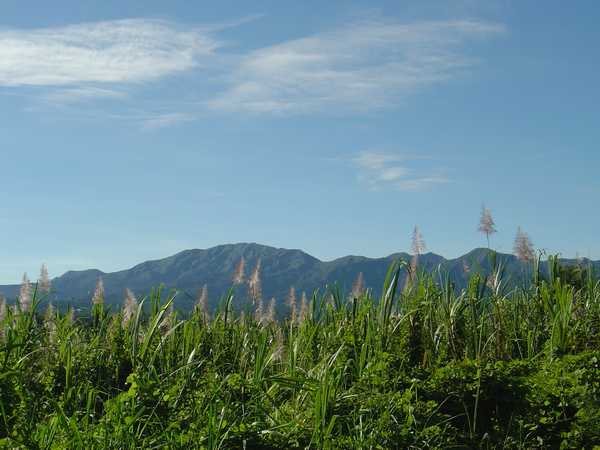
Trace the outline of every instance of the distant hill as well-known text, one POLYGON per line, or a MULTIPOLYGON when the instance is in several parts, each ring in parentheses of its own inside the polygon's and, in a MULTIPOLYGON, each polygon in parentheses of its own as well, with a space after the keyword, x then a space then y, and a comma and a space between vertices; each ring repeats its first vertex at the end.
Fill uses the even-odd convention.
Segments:
MULTIPOLYGON (((126 288, 130 288, 139 296, 145 295, 153 287, 164 284, 166 288, 176 288, 182 291, 176 301, 178 308, 187 309, 193 304, 198 291, 204 284, 208 285, 210 301, 213 306, 231 285, 231 279, 236 265, 242 256, 246 261, 246 274, 250 273, 257 261, 261 260, 262 272, 263 296, 267 299, 274 297, 283 303, 290 286, 295 286, 299 296, 303 290, 310 294, 315 289, 319 289, 336 282, 345 292, 350 289, 358 273, 362 272, 368 286, 378 294, 390 263, 395 259, 410 261, 411 255, 404 253, 397 253, 381 258, 369 258, 361 256, 347 256, 330 261, 322 261, 300 250, 276 248, 253 243, 241 243, 216 246, 212 248, 186 250, 163 259, 143 262, 127 270, 108 273, 93 269, 81 271, 70 271, 52 280, 53 297, 56 301, 76 303, 89 300, 93 293, 98 277, 103 278, 108 303, 121 303, 126 288)), ((418 265, 425 270, 432 271, 439 267, 459 287, 464 286, 472 272, 488 273, 490 269, 489 250, 478 248, 456 259, 447 259, 433 253, 421 254, 418 265)), ((505 273, 509 280, 517 281, 524 276, 523 265, 512 255, 498 253, 497 257, 506 268, 505 273)), ((19 285, 0 286, 0 292, 10 299, 18 295, 19 285)), ((600 261, 591 262, 596 270, 600 269, 600 261)), ((573 264, 574 260, 563 260, 573 264)))

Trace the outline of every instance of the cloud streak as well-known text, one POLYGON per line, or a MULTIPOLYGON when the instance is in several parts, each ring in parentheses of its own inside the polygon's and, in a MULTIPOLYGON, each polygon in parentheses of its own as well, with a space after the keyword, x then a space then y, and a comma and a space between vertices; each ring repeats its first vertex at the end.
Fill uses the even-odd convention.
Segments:
MULTIPOLYGON (((0 86, 5 92, 20 89, 41 103, 43 107, 69 105, 89 109, 97 102, 115 109, 125 99, 131 113, 109 114, 138 121, 139 112, 161 110, 161 114, 146 113, 141 125, 144 130, 163 128, 207 114, 222 113, 237 113, 289 115, 313 113, 358 114, 396 105, 420 90, 456 77, 478 62, 468 55, 467 46, 474 41, 500 34, 504 31, 503 25, 477 21, 449 21, 402 23, 385 20, 373 20, 350 24, 333 30, 249 51, 224 54, 218 32, 262 17, 250 16, 236 21, 191 28, 170 21, 139 18, 35 29, 0 29, 0 86), (182 73, 188 74, 181 85, 162 90, 159 80, 182 73), (152 82, 152 95, 134 95, 152 82)), ((380 174, 390 179, 399 176, 399 169, 380 174)))
POLYGON ((0 86, 10 87, 21 86, 64 86, 97 83, 126 83, 150 81, 198 67, 204 58, 212 57, 218 45, 208 33, 196 30, 186 29, 167 21, 143 19, 129 19, 58 27, 27 30, 0 30, 0 86))
POLYGON ((450 79, 477 62, 464 55, 467 42, 503 33, 504 27, 497 24, 473 21, 422 22, 407 24, 383 21, 370 21, 256 50, 241 58, 239 66, 230 76, 230 86, 226 91, 208 102, 209 107, 216 110, 262 113, 304 113, 327 109, 358 111, 370 110, 389 106, 424 87, 450 79))
POLYGON ((192 121, 195 119, 195 116, 191 114, 176 112, 172 113, 160 114, 144 119, 141 124, 141 128, 146 131, 150 131, 159 129, 175 125, 181 123, 192 121))
POLYGON ((424 173, 408 166, 408 162, 416 157, 406 154, 390 153, 371 151, 363 151, 350 160, 358 171, 358 179, 372 190, 380 190, 385 188, 389 188, 406 191, 412 191, 425 190, 439 184, 448 183, 450 180, 439 170, 424 173))
POLYGON ((126 92, 110 89, 99 88, 97 87, 87 86, 85 87, 73 87, 61 89, 56 89, 44 94, 42 94, 41 99, 53 104, 66 104, 77 103, 87 101, 93 101, 101 99, 112 100, 119 100, 128 97, 126 92))

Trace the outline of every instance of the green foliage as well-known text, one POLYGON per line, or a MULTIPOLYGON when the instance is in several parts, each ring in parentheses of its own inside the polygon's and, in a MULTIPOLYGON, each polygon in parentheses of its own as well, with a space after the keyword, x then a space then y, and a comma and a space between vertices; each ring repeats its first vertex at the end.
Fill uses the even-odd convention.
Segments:
POLYGON ((380 298, 373 298, 372 291, 346 298, 337 286, 313 295, 304 321, 257 322, 246 304, 229 291, 211 318, 198 311, 183 319, 171 309, 176 293, 165 296, 160 288, 141 301, 131 320, 124 321, 122 314, 96 304, 88 316, 75 319, 51 310, 39 315, 35 297, 30 312, 11 308, 0 323, 0 448, 54 449, 73 448, 112 448, 383 449, 474 448, 497 449, 592 448, 600 443, 600 285, 590 273, 574 276, 552 260, 550 274, 507 292, 501 264, 491 260, 491 276, 473 274, 465 290, 457 290, 446 274, 417 272, 403 285, 407 264, 395 263, 390 267, 380 298))

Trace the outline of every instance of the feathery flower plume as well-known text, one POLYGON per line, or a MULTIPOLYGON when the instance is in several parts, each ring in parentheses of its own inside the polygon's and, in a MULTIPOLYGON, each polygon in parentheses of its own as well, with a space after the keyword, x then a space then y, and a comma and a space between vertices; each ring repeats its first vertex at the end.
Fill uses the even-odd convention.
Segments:
POLYGON ((276 302, 275 298, 271 298, 265 319, 265 322, 270 324, 275 322, 276 314, 276 302))
POLYGON ((50 291, 51 287, 51 283, 48 272, 46 264, 42 264, 40 271, 40 276, 38 282, 38 289, 43 293, 47 293, 50 291))
POLYGON ((423 237, 418 226, 415 226, 413 231, 412 242, 411 248, 414 255, 421 255, 426 249, 426 245, 423 239, 423 237))
POLYGON ((24 312, 29 311, 31 307, 32 298, 31 297, 31 285, 26 273, 23 276, 22 283, 20 288, 19 299, 19 303, 21 311, 24 312))
POLYGON ((426 245, 423 239, 423 237, 418 227, 419 226, 415 226, 413 231, 411 248, 413 255, 411 262, 410 281, 412 281, 417 269, 419 256, 426 250, 426 245))
POLYGON ((6 319, 7 313, 6 299, 0 294, 0 338, 3 338, 4 334, 4 323, 6 319))
POLYGON ((491 211, 482 204, 482 209, 481 213, 480 222, 478 230, 479 231, 486 235, 487 243, 487 247, 490 248, 490 236, 497 231, 495 227, 495 223, 491 214, 491 211))
POLYGON ((49 319, 54 317, 55 313, 55 309, 51 301, 47 303, 49 304, 48 305, 45 314, 45 319, 49 319))
POLYGON ((232 279, 233 284, 236 285, 244 283, 245 277, 245 260, 243 256, 242 256, 236 266, 232 279))
POLYGON ((301 323, 305 321, 308 316, 308 303, 306 294, 303 290, 301 297, 300 306, 300 311, 298 319, 299 323, 301 323))
POLYGON ((282 361, 284 352, 284 336, 281 328, 277 328, 277 332, 276 332, 274 340, 274 344, 273 359, 280 362, 282 361))
POLYGON ((122 324, 124 328, 135 315, 137 311, 138 306, 138 302, 133 292, 127 287, 125 298, 123 310, 123 315, 122 324))
POLYGON ((5 319, 7 314, 7 310, 6 301, 3 295, 0 294, 0 325, 5 319))
POLYGON ((297 307, 296 294, 295 287, 291 286, 288 293, 287 302, 290 312, 290 322, 294 324, 297 320, 297 307))
POLYGON ((255 320, 258 324, 262 324, 264 318, 263 303, 262 298, 258 298, 255 304, 255 320))
POLYGON ((200 289, 197 301, 195 307, 196 311, 201 315, 203 319, 208 319, 208 289, 205 283, 201 289, 200 289))
POLYGON ((51 344, 55 342, 56 331, 55 314, 55 309, 53 306, 52 302, 49 302, 44 317, 44 325, 47 330, 48 334, 48 339, 51 344))
POLYGON ((351 294, 352 298, 358 298, 362 296, 365 291, 365 282, 363 272, 359 272, 353 284, 351 294))
POLYGON ((260 274, 261 268, 261 259, 259 258, 251 275, 248 281, 248 288, 250 297, 254 303, 262 298, 262 287, 260 274))
POLYGON ((514 252, 518 259, 524 262, 528 262, 533 261, 534 257, 534 250, 533 245, 527 233, 523 232, 520 226, 518 228, 514 243, 514 252))
POLYGON ((73 323, 75 320, 76 315, 75 314, 75 309, 72 307, 70 307, 66 315, 67 320, 69 323, 73 323))
POLYGON ((92 304, 95 305, 99 305, 104 303, 104 284, 102 278, 100 277, 97 281, 96 287, 92 298, 92 304))

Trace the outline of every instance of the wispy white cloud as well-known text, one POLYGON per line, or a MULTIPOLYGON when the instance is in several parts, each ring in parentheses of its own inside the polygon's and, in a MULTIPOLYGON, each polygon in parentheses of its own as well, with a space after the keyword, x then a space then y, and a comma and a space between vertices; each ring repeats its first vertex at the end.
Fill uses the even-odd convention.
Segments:
MULTIPOLYGON (((467 56, 466 45, 476 38, 483 38, 501 33, 505 29, 499 24, 474 21, 417 22, 408 24, 379 20, 351 24, 335 30, 238 54, 221 52, 222 42, 217 36, 223 29, 238 26, 261 17, 257 15, 218 24, 191 27, 168 21, 141 18, 32 29, 0 29, 0 86, 3 92, 21 90, 25 96, 35 98, 43 108, 58 105, 67 113, 78 109, 93 113, 93 101, 128 99, 127 112, 113 107, 96 111, 99 116, 109 117, 116 116, 140 123, 145 130, 162 128, 218 111, 284 114, 339 111, 355 113, 395 105, 405 97, 424 87, 449 79, 476 62, 467 56), (136 95, 137 87, 188 71, 194 76, 186 78, 186 92, 193 90, 194 99, 173 97, 177 89, 160 90, 160 84, 151 96, 136 95), (156 115, 145 111, 167 110, 174 111, 156 115)), ((395 171, 383 175, 394 178, 395 171)))
POLYGON ((411 191, 428 189, 435 185, 446 183, 450 181, 443 173, 440 169, 430 170, 417 169, 409 165, 410 161, 416 159, 413 155, 398 153, 391 153, 372 151, 363 151, 350 160, 358 171, 358 179, 372 190, 377 190, 388 188, 411 191))
POLYGON ((199 30, 187 29, 168 21, 141 19, 127 19, 50 28, 9 30, 0 30, 0 86, 54 86, 77 85, 84 83, 122 83, 148 81, 194 68, 201 64, 202 58, 211 56, 219 45, 208 33, 199 30))
MULTIPOLYGON (((146 110, 145 101, 135 97, 131 88, 139 88, 142 84, 196 69, 211 68, 220 44, 214 36, 215 31, 255 19, 250 17, 232 23, 220 24, 213 27, 186 27, 174 22, 144 18, 88 23, 60 27, 27 29, 0 29, 0 88, 5 92, 22 92, 24 96, 34 99, 34 105, 25 108, 32 111, 58 106, 64 112, 81 118, 94 114, 94 106, 98 101, 131 99, 129 106, 132 111, 146 110)), ((138 121, 145 130, 161 128, 191 119, 189 113, 145 114, 140 119, 136 118, 140 113, 125 113, 117 106, 110 111, 95 111, 97 115, 105 117, 119 116, 131 121, 138 121)), ((158 94, 152 97, 152 109, 169 99, 158 94)))
POLYGON ((80 87, 64 88, 52 90, 39 96, 41 99, 53 104, 65 104, 76 103, 86 101, 91 101, 101 99, 124 99, 129 95, 125 92, 120 90, 109 89, 87 86, 82 86, 80 87))
POLYGON ((390 163, 396 163, 404 161, 408 158, 404 155, 400 154, 372 151, 363 151, 353 158, 354 163, 361 168, 368 170, 380 170, 390 163))
POLYGON ((382 21, 370 21, 256 50, 242 57, 239 65, 231 75, 231 86, 223 93, 208 102, 210 109, 259 113, 296 113, 335 108, 355 111, 376 109, 396 103, 404 97, 426 86, 441 82, 454 76, 461 70, 473 65, 475 61, 465 55, 465 44, 474 39, 496 35, 504 31, 503 25, 473 21, 420 22, 411 24, 382 21))
POLYGON ((174 113, 166 113, 148 117, 142 120, 141 125, 142 129, 148 131, 159 129, 171 126, 180 123, 187 122, 195 120, 195 115, 187 113, 176 112, 174 113))

